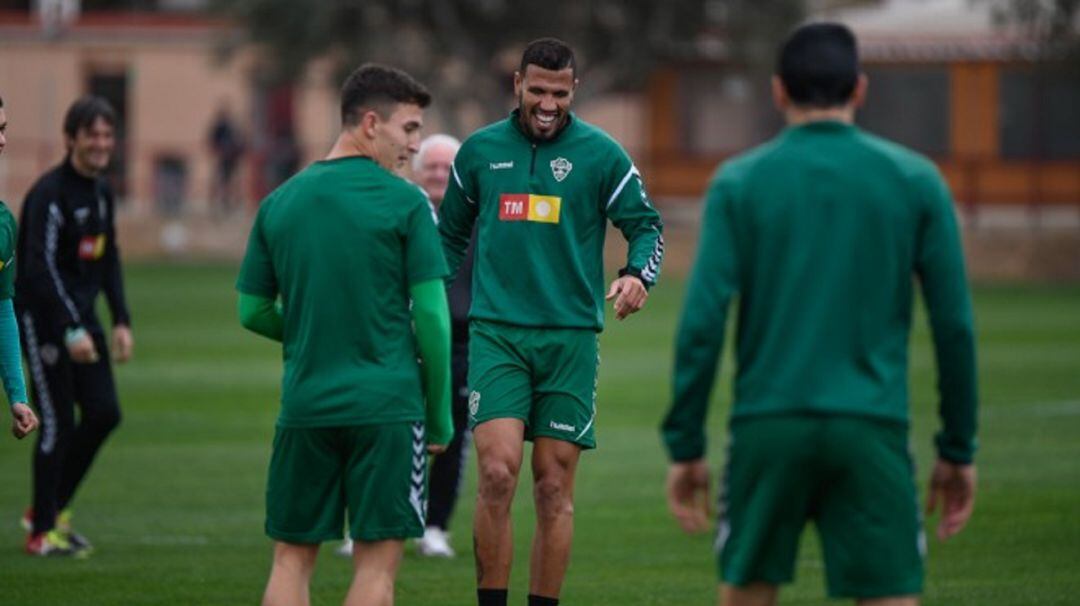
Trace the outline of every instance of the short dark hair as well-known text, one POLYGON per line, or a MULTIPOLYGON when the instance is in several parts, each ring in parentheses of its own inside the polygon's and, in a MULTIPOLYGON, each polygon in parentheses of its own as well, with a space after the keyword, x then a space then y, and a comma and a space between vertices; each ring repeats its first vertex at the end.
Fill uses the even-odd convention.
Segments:
POLYGON ((801 26, 792 33, 781 47, 778 59, 777 72, 783 83, 788 95, 796 105, 817 108, 827 108, 843 105, 849 101, 855 89, 860 72, 856 39, 850 28, 838 23, 820 22, 801 26))
POLYGON ((78 131, 83 129, 90 128, 98 118, 103 118, 108 125, 115 127, 117 120, 115 111, 109 102, 102 97, 88 94, 77 99, 68 109, 63 122, 63 133, 70 138, 75 138, 78 131))
POLYGON ((1 96, 0 99, 0 108, 2 108, 4 107, 3 102, 3 100, 1 96))
POLYGON ((576 74, 576 60, 573 50, 564 42, 556 38, 546 37, 531 41, 524 50, 519 68, 519 72, 524 76, 527 66, 531 64, 547 70, 558 71, 569 68, 576 74))
POLYGON ((431 95, 425 87, 404 71, 392 67, 371 63, 367 63, 354 70, 344 82, 341 94, 341 117, 343 125, 352 126, 358 123, 364 111, 373 110, 377 111, 385 118, 390 105, 400 103, 417 105, 423 109, 431 103, 431 95))

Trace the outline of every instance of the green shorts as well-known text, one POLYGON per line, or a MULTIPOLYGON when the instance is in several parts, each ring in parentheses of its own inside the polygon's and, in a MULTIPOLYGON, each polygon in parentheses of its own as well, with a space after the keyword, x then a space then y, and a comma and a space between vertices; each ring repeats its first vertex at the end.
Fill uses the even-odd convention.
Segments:
POLYGON ((913 467, 907 445, 908 429, 900 424, 852 416, 774 415, 734 419, 731 425, 729 449, 720 500, 720 521, 717 540, 719 575, 724 583, 741 586, 756 582, 780 584, 792 581, 800 536, 808 519, 815 522, 822 546, 829 594, 834 597, 868 598, 919 594, 922 590, 925 541, 915 489, 913 467))
POLYGON ((425 525, 427 460, 423 424, 417 421, 375 425, 317 428, 298 428, 278 427, 275 432, 266 493, 266 534, 278 541, 309 544, 342 538, 346 509, 349 515, 349 536, 356 540, 373 541, 421 536, 425 525))
POLYGON ((590 329, 543 329, 522 327, 473 320, 470 325, 469 376, 469 428, 493 419, 516 418, 525 422, 526 438, 549 437, 573 443, 585 449, 595 448, 594 422, 596 411, 596 391, 599 362, 597 333, 590 329))

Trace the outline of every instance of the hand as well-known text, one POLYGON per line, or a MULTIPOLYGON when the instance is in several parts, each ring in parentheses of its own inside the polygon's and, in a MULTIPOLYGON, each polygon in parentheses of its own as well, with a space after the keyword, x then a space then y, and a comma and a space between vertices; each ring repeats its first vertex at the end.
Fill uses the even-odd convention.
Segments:
POLYGON ((447 449, 448 445, 444 444, 428 444, 427 447, 427 453, 434 455, 438 455, 444 453, 447 449))
POLYGON ((133 352, 133 338, 130 327, 124 325, 117 325, 113 327, 112 336, 113 359, 121 363, 127 362, 131 357, 133 352))
POLYGON ((938 539, 943 541, 961 531, 969 519, 973 511, 976 488, 976 469, 974 464, 956 464, 938 458, 931 474, 926 510, 927 514, 934 513, 940 501, 942 513, 937 530, 938 539))
POLYGON ((710 511, 710 472, 703 458, 692 461, 673 463, 669 468, 666 484, 667 499, 669 510, 686 533, 706 532, 710 527, 711 516, 710 511))
POLYGON ((21 439, 33 431, 38 427, 39 422, 33 410, 25 403, 20 402, 12 405, 11 410, 13 418, 12 427, 12 433, 17 439, 21 439))
POLYGON ((621 320, 643 308, 648 297, 648 292, 640 278, 630 275, 625 275, 613 281, 606 296, 606 300, 615 299, 614 306, 617 320, 621 320))
POLYGON ((67 342, 67 347, 70 357, 75 363, 86 364, 94 363, 98 361, 99 357, 92 338, 84 331, 82 335, 67 342))

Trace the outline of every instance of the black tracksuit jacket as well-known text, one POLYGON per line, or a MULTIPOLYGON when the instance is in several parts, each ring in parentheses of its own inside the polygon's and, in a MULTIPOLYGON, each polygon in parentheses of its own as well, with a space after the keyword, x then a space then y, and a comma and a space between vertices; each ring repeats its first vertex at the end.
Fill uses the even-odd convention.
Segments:
POLYGON ((103 178, 90 178, 76 173, 69 158, 39 178, 27 195, 22 208, 17 249, 16 305, 20 310, 29 311, 53 330, 61 331, 80 326, 92 332, 103 331, 93 309, 99 293, 104 291, 114 324, 131 325, 124 295, 118 249, 116 245, 114 215, 115 203, 111 189, 103 178))

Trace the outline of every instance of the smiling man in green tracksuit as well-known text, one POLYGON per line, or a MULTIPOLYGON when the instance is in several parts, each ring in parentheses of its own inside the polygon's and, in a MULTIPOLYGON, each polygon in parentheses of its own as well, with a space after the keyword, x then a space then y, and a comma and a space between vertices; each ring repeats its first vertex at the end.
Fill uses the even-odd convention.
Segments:
POLYGON ((537 519, 531 561, 530 604, 556 604, 567 566, 572 533, 573 482, 580 451, 594 447, 595 394, 598 362, 597 333, 603 329, 604 309, 603 243, 608 219, 623 233, 629 244, 627 263, 607 292, 619 320, 639 310, 645 303, 648 287, 657 281, 663 254, 660 217, 647 198, 639 173, 624 150, 609 135, 571 115, 569 109, 577 83, 573 51, 563 43, 550 38, 533 41, 525 50, 514 83, 519 105, 509 118, 485 127, 466 140, 455 159, 450 184, 441 207, 440 230, 452 277, 456 272, 477 222, 470 332, 469 413, 478 454, 479 486, 474 528, 479 603, 505 605, 512 552, 509 511, 521 465, 524 439, 534 441, 532 461, 537 519))

